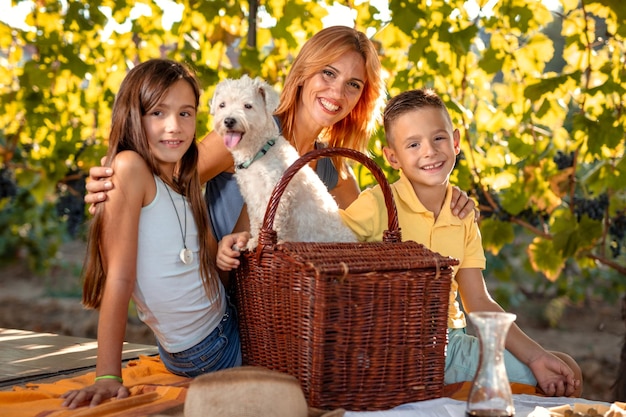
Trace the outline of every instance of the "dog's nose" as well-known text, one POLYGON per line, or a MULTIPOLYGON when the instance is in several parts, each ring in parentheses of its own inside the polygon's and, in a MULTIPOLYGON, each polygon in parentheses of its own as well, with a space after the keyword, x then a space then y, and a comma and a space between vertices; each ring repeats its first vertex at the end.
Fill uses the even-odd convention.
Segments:
POLYGON ((236 122, 236 119, 231 117, 224 119, 224 123, 227 128, 231 129, 235 126, 236 122))

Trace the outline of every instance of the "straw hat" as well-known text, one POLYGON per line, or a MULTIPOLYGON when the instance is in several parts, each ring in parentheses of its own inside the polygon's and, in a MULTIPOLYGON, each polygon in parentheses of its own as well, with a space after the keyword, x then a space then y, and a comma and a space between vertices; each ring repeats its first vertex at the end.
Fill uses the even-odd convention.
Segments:
POLYGON ((309 408, 297 379, 289 375, 259 367, 244 366, 222 370, 197 377, 191 382, 184 405, 184 417, 340 417, 344 415, 344 410, 325 411, 309 408))

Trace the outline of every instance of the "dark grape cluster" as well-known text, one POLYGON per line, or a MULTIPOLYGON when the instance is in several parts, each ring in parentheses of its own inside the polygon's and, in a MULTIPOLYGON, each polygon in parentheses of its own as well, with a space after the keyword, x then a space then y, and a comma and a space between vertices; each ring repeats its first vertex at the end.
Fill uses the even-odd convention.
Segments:
POLYGON ((85 219, 85 204, 83 198, 85 191, 85 175, 73 174, 64 184, 59 190, 59 197, 57 201, 57 212, 60 217, 66 219, 68 232, 72 237, 76 237, 85 219))
POLYGON ((8 197, 14 197, 17 193, 17 186, 15 180, 11 171, 5 167, 0 168, 0 199, 8 197))
POLYGON ((608 207, 609 203, 608 195, 604 193, 594 199, 587 199, 580 197, 574 197, 573 203, 574 207, 574 212, 577 216, 577 220, 580 221, 580 219, 583 215, 587 215, 591 220, 602 220, 608 207))
POLYGON ((556 164, 559 170, 563 170, 567 168, 572 167, 574 162, 574 152, 567 153, 567 154, 559 150, 554 157, 553 160, 556 164))
POLYGON ((530 208, 526 208, 517 215, 516 217, 522 220, 535 227, 539 227, 545 223, 549 220, 549 215, 544 212, 536 211, 530 208))
POLYGON ((609 234, 612 240, 610 246, 612 253, 613 257, 617 257, 620 253, 623 246, 625 242, 626 228, 626 211, 622 211, 617 213, 615 217, 610 220, 609 230, 609 234))
POLYGON ((548 213, 536 211, 530 208, 526 208, 519 213, 514 215, 506 211, 501 205, 497 194, 490 192, 490 199, 486 197, 482 187, 477 187, 473 190, 473 194, 478 198, 478 204, 481 209, 480 218, 488 218, 493 217, 504 222, 509 222, 513 217, 522 220, 535 227, 539 227, 549 219, 548 213), (494 202, 497 207, 493 208, 490 200, 494 202))

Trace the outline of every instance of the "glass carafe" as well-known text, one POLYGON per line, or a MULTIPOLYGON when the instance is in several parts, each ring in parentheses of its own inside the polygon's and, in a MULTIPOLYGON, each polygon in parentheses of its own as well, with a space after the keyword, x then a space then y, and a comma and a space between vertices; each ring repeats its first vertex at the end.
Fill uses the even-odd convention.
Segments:
POLYGON ((468 315, 477 332, 481 348, 478 368, 471 387, 467 402, 466 416, 487 417, 511 417, 515 414, 511 390, 504 362, 505 339, 509 329, 516 318, 515 314, 500 312, 475 312, 468 315))

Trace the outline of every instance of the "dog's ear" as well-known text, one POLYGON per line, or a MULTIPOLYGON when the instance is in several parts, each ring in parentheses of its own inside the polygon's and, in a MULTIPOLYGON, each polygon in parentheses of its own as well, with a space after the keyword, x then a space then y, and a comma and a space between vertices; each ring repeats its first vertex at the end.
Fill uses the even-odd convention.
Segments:
POLYGON ((255 83, 257 86, 259 92, 265 101, 266 109, 268 113, 273 114, 279 104, 279 96, 275 89, 272 88, 269 84, 259 77, 255 77, 255 83))
POLYGON ((209 105, 210 115, 215 115, 215 107, 217 104, 216 99, 217 101, 218 92, 220 88, 221 83, 218 83, 215 88, 213 95, 210 100, 209 105))
POLYGON ((209 103, 210 112, 211 116, 215 114, 216 106, 218 105, 217 100, 217 98, 220 93, 223 89, 226 89, 229 84, 233 80, 229 79, 225 79, 217 84, 214 91, 213 95, 209 103))

